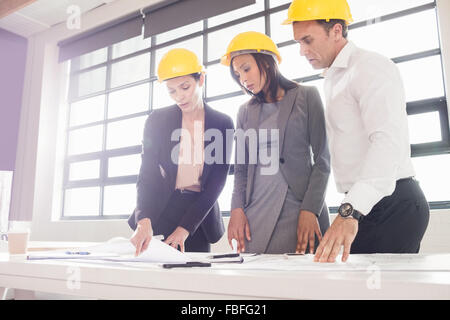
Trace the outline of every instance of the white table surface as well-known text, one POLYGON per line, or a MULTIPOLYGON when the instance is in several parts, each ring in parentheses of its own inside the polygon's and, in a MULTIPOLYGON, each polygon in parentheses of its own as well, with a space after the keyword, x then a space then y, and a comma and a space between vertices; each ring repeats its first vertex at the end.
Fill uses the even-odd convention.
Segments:
MULTIPOLYGON (((143 263, 94 262, 51 260, 30 261, 22 257, 11 257, 6 253, 0 253, 0 288, 14 288, 32 299, 34 291, 81 296, 88 298, 111 299, 450 299, 450 263, 446 266, 441 265, 450 262, 450 254, 436 255, 428 255, 436 261, 442 261, 439 271, 432 267, 428 270, 390 271, 380 270, 374 274, 373 269, 356 271, 334 270, 328 265, 326 270, 256 270, 242 269, 235 265, 231 266, 214 264, 212 268, 191 268, 163 269, 160 265, 143 263), (380 281, 374 283, 374 275, 380 281)), ((415 255, 419 259, 428 258, 427 255, 415 255)), ((81 247, 80 242, 72 247, 81 247)), ((363 258, 370 255, 358 255, 363 258)))

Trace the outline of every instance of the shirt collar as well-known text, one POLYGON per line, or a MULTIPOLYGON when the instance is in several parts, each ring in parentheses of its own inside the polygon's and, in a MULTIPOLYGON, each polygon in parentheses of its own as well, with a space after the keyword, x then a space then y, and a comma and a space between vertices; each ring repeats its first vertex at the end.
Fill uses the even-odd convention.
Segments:
POLYGON ((327 74, 330 69, 339 68, 347 68, 349 60, 356 47, 352 41, 348 41, 348 42, 342 49, 336 57, 333 63, 330 67, 325 69, 321 75, 322 77, 326 77, 327 74))

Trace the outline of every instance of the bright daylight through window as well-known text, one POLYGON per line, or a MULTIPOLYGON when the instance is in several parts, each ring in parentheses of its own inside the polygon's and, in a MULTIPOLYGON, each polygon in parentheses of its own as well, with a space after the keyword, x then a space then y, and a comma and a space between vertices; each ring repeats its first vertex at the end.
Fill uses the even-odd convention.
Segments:
MULTIPOLYGON (((136 199, 136 182, 140 164, 141 145, 145 120, 151 110, 173 104, 165 87, 156 81, 156 67, 162 56, 171 48, 184 47, 196 53, 206 67, 207 75, 205 98, 211 106, 235 119, 240 105, 249 99, 239 89, 229 75, 229 71, 219 63, 219 59, 226 50, 226 45, 238 32, 255 30, 269 34, 278 45, 283 59, 280 68, 284 75, 305 85, 317 86, 324 100, 323 83, 318 72, 299 56, 299 45, 292 40, 292 29, 280 24, 286 16, 290 0, 257 0, 256 4, 145 39, 139 36, 70 60, 69 105, 63 190, 62 218, 79 219, 115 217, 126 218, 134 210, 136 199)), ((349 38, 358 46, 384 54, 397 63, 403 77, 408 105, 409 125, 414 165, 421 185, 432 207, 448 207, 450 203, 450 171, 448 167, 450 156, 444 152, 449 144, 448 119, 435 2, 428 0, 349 0, 355 22, 350 27, 349 38)), ((229 213, 233 183, 232 169, 218 203, 225 214, 229 213)), ((343 197, 337 191, 331 174, 326 200, 329 207, 338 207, 343 197)))

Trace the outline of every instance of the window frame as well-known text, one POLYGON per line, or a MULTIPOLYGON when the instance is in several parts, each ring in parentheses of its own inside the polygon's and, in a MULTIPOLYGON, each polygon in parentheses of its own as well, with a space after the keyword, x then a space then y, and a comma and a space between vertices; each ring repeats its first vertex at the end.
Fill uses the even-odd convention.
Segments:
MULTIPOLYGON (((107 128, 110 123, 147 115, 153 110, 153 86, 156 80, 156 52, 169 46, 201 36, 203 40, 203 64, 206 68, 220 63, 220 59, 208 60, 208 35, 213 32, 258 18, 265 17, 265 33, 270 37, 271 29, 271 15, 289 8, 290 3, 271 8, 269 0, 264 0, 264 10, 259 12, 208 28, 208 19, 203 20, 203 30, 191 33, 172 40, 157 44, 155 37, 151 37, 150 46, 146 48, 112 59, 113 46, 107 47, 107 61, 80 69, 78 57, 72 60, 70 70, 70 82, 68 98, 69 112, 72 103, 99 95, 105 95, 104 117, 101 121, 70 127, 70 115, 67 116, 64 158, 61 211, 60 219, 64 220, 119 219, 129 218, 129 214, 108 216, 103 215, 104 193, 104 186, 136 183, 138 175, 134 175, 108 178, 108 159, 112 157, 140 154, 142 149, 140 145, 110 150, 106 150, 107 128), (109 93, 140 85, 149 82, 149 93, 148 110, 115 118, 108 119, 109 93), (100 187, 99 215, 91 216, 64 216, 64 200, 66 189, 94 186, 100 187), (117 87, 111 89, 111 72, 112 64, 150 52, 150 63, 149 78, 117 87), (103 143, 101 151, 85 154, 68 156, 68 139, 70 131, 89 127, 98 125, 103 125, 103 143), (81 97, 77 97, 78 88, 76 80, 79 74, 92 71, 106 66, 105 90, 89 94, 81 97), (100 171, 98 179, 69 181, 69 171, 71 163, 96 159, 100 160, 100 171)), ((442 140, 438 142, 415 144, 410 145, 412 157, 427 156, 450 153, 450 129, 446 94, 444 85, 444 96, 407 103, 407 115, 439 111, 442 140)), ((349 25, 349 31, 356 29, 428 10, 434 10, 437 16, 436 0, 427 4, 362 21, 349 25)), ((441 59, 441 67, 444 71, 442 63, 441 42, 439 40, 439 48, 392 58, 393 62, 397 64, 439 55, 441 59)), ((211 102, 243 95, 242 91, 238 90, 214 96, 207 96, 207 82, 205 82, 204 96, 205 102, 211 102)), ((305 84, 309 82, 322 79, 319 73, 310 76, 293 79, 295 81, 305 84)), ((450 198, 449 201, 430 202, 431 209, 445 209, 450 208, 450 198)), ((289 40, 277 44, 279 48, 296 44, 295 40, 289 40)), ((234 165, 231 165, 229 175, 234 175, 234 165)), ((329 207, 332 213, 337 212, 337 207, 329 207)), ((230 211, 221 211, 225 216, 229 215, 230 211)), ((438 24, 436 31, 440 32, 438 24)))

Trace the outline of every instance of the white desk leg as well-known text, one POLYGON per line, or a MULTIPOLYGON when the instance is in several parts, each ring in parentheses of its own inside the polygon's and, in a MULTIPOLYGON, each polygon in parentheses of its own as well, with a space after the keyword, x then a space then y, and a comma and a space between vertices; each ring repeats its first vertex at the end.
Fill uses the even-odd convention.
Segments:
POLYGON ((35 300, 35 292, 33 291, 27 290, 15 289, 15 300, 35 300))

